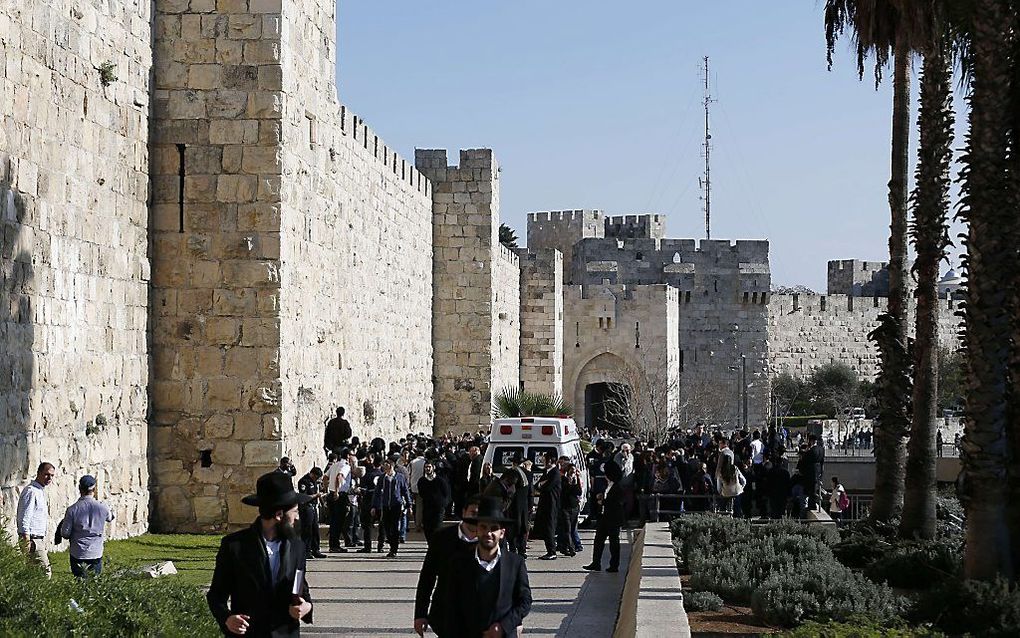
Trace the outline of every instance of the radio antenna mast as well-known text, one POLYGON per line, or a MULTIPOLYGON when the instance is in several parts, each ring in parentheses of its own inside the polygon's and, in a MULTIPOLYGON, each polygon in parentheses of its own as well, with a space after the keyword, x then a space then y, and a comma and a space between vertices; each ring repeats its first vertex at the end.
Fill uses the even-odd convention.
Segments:
POLYGON ((705 162, 704 177, 699 180, 703 189, 703 195, 705 218, 705 229, 706 239, 711 239, 710 223, 711 219, 711 169, 710 160, 712 151, 710 128, 710 105, 717 100, 712 98, 710 90, 709 57, 705 55, 703 62, 704 97, 703 101, 705 113, 705 134, 703 146, 703 155, 705 162))

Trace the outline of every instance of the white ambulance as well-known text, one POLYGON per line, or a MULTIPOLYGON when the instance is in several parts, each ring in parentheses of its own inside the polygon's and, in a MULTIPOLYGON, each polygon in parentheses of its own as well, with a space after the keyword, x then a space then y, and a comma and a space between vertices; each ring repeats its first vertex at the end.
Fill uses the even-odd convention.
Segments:
POLYGON ((545 454, 552 454, 557 458, 565 456, 579 469, 582 488, 580 506, 583 510, 589 494, 589 478, 577 428, 573 419, 561 417, 519 417, 494 420, 491 429, 489 443, 484 456, 484 461, 492 464, 493 472, 496 477, 512 466, 512 458, 518 454, 534 463, 532 470, 536 481, 542 471, 545 454))

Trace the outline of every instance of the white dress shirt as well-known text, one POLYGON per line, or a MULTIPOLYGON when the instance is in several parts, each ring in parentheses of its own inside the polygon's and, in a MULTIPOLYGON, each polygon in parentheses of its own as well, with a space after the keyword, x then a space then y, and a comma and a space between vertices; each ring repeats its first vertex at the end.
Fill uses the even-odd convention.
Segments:
POLYGON ((497 553, 491 561, 484 561, 480 556, 476 549, 476 559, 479 565, 488 572, 491 572, 497 565, 501 555, 501 552, 499 544, 497 544, 497 553))
POLYGON ((34 480, 21 492, 16 515, 17 531, 19 535, 24 535, 44 537, 48 526, 48 506, 44 488, 41 484, 34 480))

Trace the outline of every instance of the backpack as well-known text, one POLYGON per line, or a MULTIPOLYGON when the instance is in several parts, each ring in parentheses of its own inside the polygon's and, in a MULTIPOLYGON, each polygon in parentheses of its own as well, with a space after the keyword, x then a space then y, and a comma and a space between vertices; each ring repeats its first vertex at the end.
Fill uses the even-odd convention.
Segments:
POLYGON ((850 500, 845 490, 840 492, 838 500, 838 504, 840 511, 844 511, 850 508, 850 500))

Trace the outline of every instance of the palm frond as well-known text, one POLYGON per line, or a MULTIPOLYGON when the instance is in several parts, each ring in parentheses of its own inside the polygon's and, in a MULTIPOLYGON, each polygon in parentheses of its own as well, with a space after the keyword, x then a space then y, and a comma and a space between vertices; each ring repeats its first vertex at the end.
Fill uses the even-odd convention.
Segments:
POLYGON ((493 412, 494 418, 510 418, 534 416, 570 416, 574 413, 572 407, 564 401, 561 396, 530 392, 517 387, 506 387, 496 396, 493 405, 493 412))

